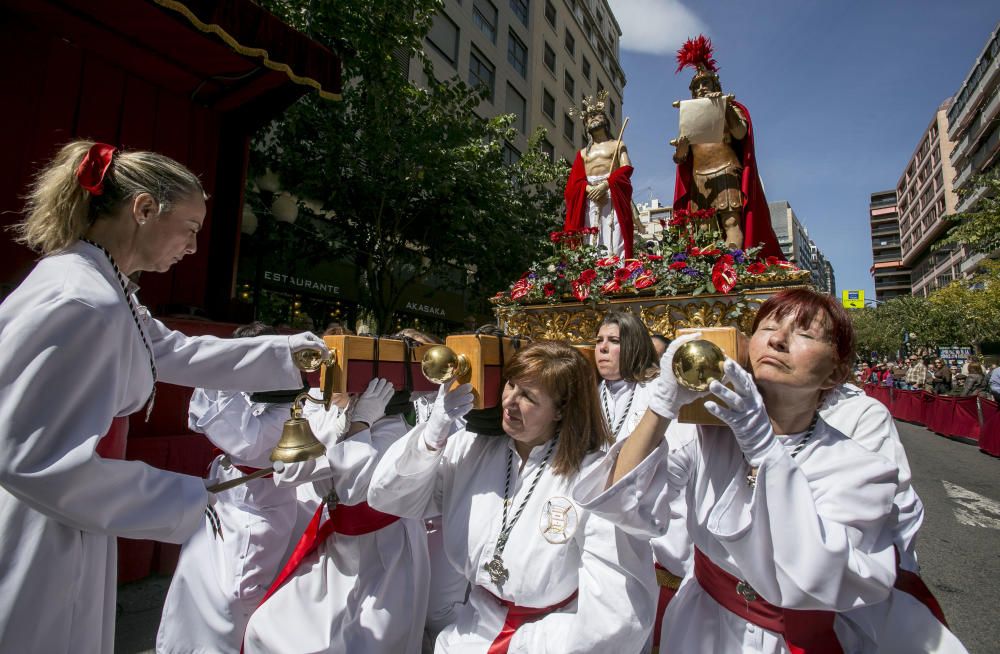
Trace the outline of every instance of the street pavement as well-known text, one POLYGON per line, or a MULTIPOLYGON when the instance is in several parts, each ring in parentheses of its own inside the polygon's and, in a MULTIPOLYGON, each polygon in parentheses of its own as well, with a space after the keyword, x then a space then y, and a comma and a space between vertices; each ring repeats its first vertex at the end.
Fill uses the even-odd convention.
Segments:
MULTIPOLYGON (((914 485, 925 506, 925 519, 918 539, 918 555, 924 579, 941 604, 951 627, 972 654, 1000 654, 1000 528, 1000 460, 981 453, 976 446, 939 436, 922 427, 897 421, 897 425, 911 464, 914 485)), ((119 612, 117 624, 116 651, 120 654, 137 654, 152 651, 161 608, 170 578, 157 577, 124 586, 119 590, 119 612)))

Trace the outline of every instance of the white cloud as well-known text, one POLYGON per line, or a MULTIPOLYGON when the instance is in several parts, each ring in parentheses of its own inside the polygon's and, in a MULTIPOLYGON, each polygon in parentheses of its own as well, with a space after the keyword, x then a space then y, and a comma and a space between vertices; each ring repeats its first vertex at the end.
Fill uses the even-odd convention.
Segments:
POLYGON ((706 25, 693 11, 686 7, 678 0, 609 0, 610 6, 623 31, 620 43, 620 49, 651 54, 673 54, 682 44, 688 38, 707 31, 706 25))

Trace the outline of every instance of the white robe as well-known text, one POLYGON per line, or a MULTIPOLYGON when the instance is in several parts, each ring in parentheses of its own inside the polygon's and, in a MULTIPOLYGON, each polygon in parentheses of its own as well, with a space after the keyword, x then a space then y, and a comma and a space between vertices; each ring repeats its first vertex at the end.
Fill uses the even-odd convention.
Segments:
MULTIPOLYGON (((655 586, 649 573, 652 563, 648 542, 634 539, 569 500, 577 476, 557 477, 547 465, 512 532, 502 558, 510 576, 501 591, 482 567, 493 558, 501 520, 508 452, 514 448, 511 438, 479 436, 461 429, 452 435, 443 449, 431 453, 422 442, 422 424, 390 448, 378 465, 369 488, 369 503, 380 510, 416 518, 441 513, 445 550, 452 565, 462 570, 472 587, 468 602, 456 609, 456 621, 441 632, 436 641, 436 653, 485 653, 502 628, 507 612, 490 593, 524 607, 549 607, 577 594, 574 601, 515 631, 509 652, 534 654, 615 651, 625 654, 642 650, 655 613, 655 586), (555 508, 568 517, 563 535, 542 535, 555 508)), ((513 451, 511 518, 524 499, 547 446, 535 447, 519 471, 520 457, 513 451)), ((586 456, 584 467, 601 459, 601 452, 586 456)))
MULTIPOLYGON (((601 464, 588 472, 577 485, 576 500, 589 510, 613 520, 633 533, 653 536, 668 532, 671 525, 670 503, 680 492, 688 492, 687 529, 695 545, 722 569, 748 582, 760 596, 775 605, 788 608, 842 611, 886 599, 894 581, 894 555, 888 522, 897 485, 895 465, 867 451, 820 421, 811 440, 794 460, 788 452, 805 434, 789 436, 767 453, 759 469, 755 489, 745 482, 748 466, 731 432, 725 428, 675 424, 675 429, 701 432, 680 449, 671 451, 666 437, 652 454, 609 489, 603 490, 622 444, 616 444, 601 464)), ((672 600, 664 620, 661 653, 749 652, 771 654, 789 652, 783 638, 725 609, 707 594, 693 576, 672 600)), ((864 637, 853 625, 837 617, 835 630, 846 652, 864 651, 864 637)))
MULTIPOLYGON (((417 654, 420 650, 426 613, 429 567, 426 532, 423 520, 402 519, 374 532, 356 537, 334 533, 300 564, 297 570, 252 616, 246 629, 245 652, 302 654, 317 652, 339 652, 417 654)), ((366 501, 369 482, 380 454, 407 431, 406 423, 399 415, 378 420, 371 429, 357 433, 342 442, 356 446, 367 445, 366 455, 334 460, 325 457, 319 461, 330 465, 332 478, 314 483, 317 495, 324 496, 330 487, 335 490, 341 504, 354 505, 366 501)))
MULTIPOLYGON (((201 478, 161 471, 138 461, 112 460, 96 456, 95 449, 116 416, 126 416, 144 407, 153 385, 148 355, 110 264, 98 249, 80 242, 63 253, 42 259, 24 282, 0 306, 0 571, 0 652, 84 653, 113 651, 117 572, 116 536, 182 543, 201 525, 209 498, 201 478)), ((161 382, 239 390, 275 390, 297 384, 301 376, 292 363, 287 338, 240 339, 190 338, 172 331, 143 311, 143 326, 151 341, 161 382)))
MULTIPOLYGON (((587 198, 586 227, 599 229, 598 233, 590 238, 590 244, 597 246, 603 246, 607 248, 608 256, 624 256, 625 246, 617 215, 610 195, 610 191, 606 191, 603 205, 592 201, 587 198)), ((607 180, 610 175, 591 175, 587 177, 588 185, 595 186, 607 180)))
MULTIPOLYGON (((890 525, 896 549, 900 554, 900 567, 919 574, 916 552, 916 537, 924 516, 924 508, 912 485, 912 477, 908 460, 891 415, 884 405, 853 386, 844 384, 829 392, 820 409, 820 416, 828 424, 872 452, 882 455, 899 468, 899 485, 894 501, 893 514, 890 525)), ((889 598, 885 602, 852 610, 842 617, 854 622, 878 644, 880 654, 909 654, 915 652, 925 652, 937 654, 965 654, 967 650, 955 636, 933 614, 926 606, 904 591, 893 588, 889 598)))
MULTIPOLYGON (((216 538, 207 522, 184 544, 165 602, 156 642, 158 653, 239 653, 247 622, 279 570, 293 534, 297 505, 295 488, 277 488, 270 478, 258 479, 217 494, 215 508, 221 520, 224 538, 216 538)), ((189 428, 205 435, 226 454, 212 461, 209 477, 220 482, 244 476, 236 466, 271 467, 270 452, 280 439, 284 423, 290 416, 290 404, 253 404, 246 394, 195 389, 189 408, 189 428)))

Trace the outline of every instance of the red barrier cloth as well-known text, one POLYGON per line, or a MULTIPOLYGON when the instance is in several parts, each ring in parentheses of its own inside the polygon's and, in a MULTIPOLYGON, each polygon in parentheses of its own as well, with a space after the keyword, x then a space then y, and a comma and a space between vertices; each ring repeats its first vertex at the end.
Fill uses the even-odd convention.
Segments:
POLYGON ((953 418, 954 412, 954 405, 953 398, 944 396, 931 394, 931 400, 925 407, 925 426, 929 429, 940 434, 946 434, 950 429, 950 424, 953 418))
POLYGON ((921 397, 922 391, 900 390, 895 390, 893 405, 891 411, 894 418, 911 422, 921 423, 923 416, 923 407, 921 397))
POLYGON ((566 605, 576 598, 578 592, 574 591, 569 597, 553 605, 545 607, 525 607, 516 605, 508 600, 493 596, 499 604, 507 608, 507 613, 505 621, 500 632, 488 649, 487 654, 507 654, 514 634, 518 628, 526 623, 537 620, 554 611, 566 605))
POLYGON ((890 408, 890 391, 889 387, 873 385, 869 395, 883 404, 888 408, 890 408))
POLYGON ((1000 457, 1000 410, 995 402, 984 399, 980 399, 983 412, 984 423, 980 431, 979 446, 980 450, 994 456, 1000 457))
POLYGON ((737 590, 744 582, 722 569, 696 547, 694 551, 695 575, 702 588, 720 605, 732 613, 764 629, 781 634, 792 654, 844 654, 834 630, 835 613, 831 611, 785 609, 771 604, 759 596, 751 601, 737 590))
POLYGON ((960 397, 952 398, 953 408, 953 415, 948 427, 947 435, 978 440, 980 436, 979 414, 977 404, 977 397, 960 397))

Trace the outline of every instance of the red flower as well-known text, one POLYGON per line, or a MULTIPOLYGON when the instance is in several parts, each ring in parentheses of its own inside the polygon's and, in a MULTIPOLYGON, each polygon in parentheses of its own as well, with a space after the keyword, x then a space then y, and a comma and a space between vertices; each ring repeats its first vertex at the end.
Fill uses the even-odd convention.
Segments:
POLYGON ((585 284, 589 284, 594 281, 597 277, 597 273, 593 269, 589 268, 580 273, 579 278, 580 282, 585 284))
POLYGON ((619 261, 619 256, 611 256, 598 259, 595 263, 599 267, 611 267, 616 265, 619 261))
POLYGON ((684 269, 688 264, 684 261, 677 261, 670 264, 669 267, 672 270, 679 270, 684 269))
POLYGON ((625 268, 619 268, 614 271, 614 280, 619 283, 625 281, 630 277, 631 273, 625 268))
POLYGON ((634 287, 637 289, 642 289, 647 288, 655 284, 657 280, 655 276, 648 272, 638 276, 634 282, 634 287))
POLYGON ((571 284, 574 297, 579 301, 585 301, 589 296, 589 286, 580 284, 578 280, 573 280, 571 284))
POLYGON ((549 237, 550 237, 550 241, 554 243, 558 243, 561 239, 561 233, 557 231, 551 231, 549 237))
POLYGON ((610 294, 615 293, 621 290, 621 288, 618 280, 613 278, 607 282, 600 288, 603 293, 610 294))
POLYGON ((642 268, 642 262, 636 259, 629 259, 623 268, 629 273, 631 273, 642 268))
POLYGON ((765 261, 768 266, 773 265, 777 265, 780 260, 775 256, 768 256, 765 260, 765 261))
POLYGON ((678 214, 671 218, 668 225, 672 227, 680 227, 684 226, 688 223, 688 219, 685 211, 685 215, 679 215, 679 211, 678 214))
POLYGON ((532 283, 526 279, 522 279, 514 284, 511 290, 511 300, 517 300, 528 294, 533 287, 532 283))
POLYGON ((712 281, 716 290, 722 293, 727 293, 735 287, 737 279, 737 273, 733 266, 733 258, 729 255, 720 258, 715 264, 712 271, 712 281))
POLYGON ((758 262, 754 262, 747 267, 747 269, 751 274, 758 275, 763 273, 767 270, 767 266, 765 264, 758 262))
POLYGON ((697 247, 692 247, 689 252, 691 256, 715 256, 721 254, 721 250, 717 248, 714 248, 703 250, 697 247))
POLYGON ((663 260, 664 257, 661 255, 654 255, 650 254, 652 255, 647 255, 647 259, 650 261, 658 261, 663 260))

